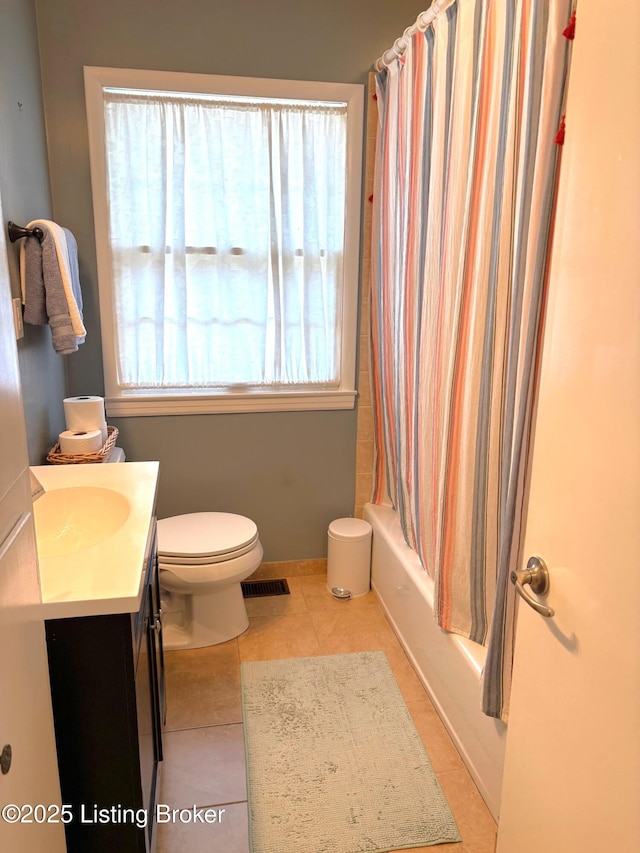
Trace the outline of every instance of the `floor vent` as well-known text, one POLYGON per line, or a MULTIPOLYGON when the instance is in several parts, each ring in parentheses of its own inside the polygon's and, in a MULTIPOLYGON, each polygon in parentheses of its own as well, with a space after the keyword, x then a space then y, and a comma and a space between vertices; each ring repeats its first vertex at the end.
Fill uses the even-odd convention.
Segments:
POLYGON ((286 579, 273 579, 275 580, 251 581, 246 581, 241 583, 242 590, 244 598, 249 598, 291 594, 286 579))

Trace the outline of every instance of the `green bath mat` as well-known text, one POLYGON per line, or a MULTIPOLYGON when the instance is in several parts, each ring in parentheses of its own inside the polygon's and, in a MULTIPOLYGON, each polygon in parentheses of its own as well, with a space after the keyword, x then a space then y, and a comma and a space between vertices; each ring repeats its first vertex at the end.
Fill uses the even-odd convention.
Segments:
POLYGON ((247 762, 251 853, 360 853, 364 851, 387 851, 461 841, 459 832, 383 651, 245 663, 241 665, 244 727, 247 762))

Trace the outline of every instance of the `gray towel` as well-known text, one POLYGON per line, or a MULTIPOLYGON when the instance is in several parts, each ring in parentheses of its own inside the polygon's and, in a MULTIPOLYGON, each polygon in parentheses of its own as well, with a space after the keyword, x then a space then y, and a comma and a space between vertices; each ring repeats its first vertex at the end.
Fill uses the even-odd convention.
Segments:
POLYGON ((78 351, 78 343, 84 339, 76 339, 70 317, 54 239, 45 229, 42 243, 34 236, 27 236, 25 247, 25 304, 24 321, 30 324, 39 325, 49 324, 52 334, 52 343, 55 351, 61 354, 68 354, 78 351))

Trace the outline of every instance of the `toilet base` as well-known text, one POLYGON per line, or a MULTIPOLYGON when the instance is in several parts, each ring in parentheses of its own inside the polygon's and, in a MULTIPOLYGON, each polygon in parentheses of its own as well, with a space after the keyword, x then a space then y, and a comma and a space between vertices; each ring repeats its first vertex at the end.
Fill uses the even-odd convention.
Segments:
POLYGON ((235 638, 248 629, 249 621, 240 582, 235 582, 212 593, 187 596, 186 606, 189 611, 186 615, 186 625, 170 624, 163 626, 163 646, 164 650, 193 649, 219 644, 235 638))

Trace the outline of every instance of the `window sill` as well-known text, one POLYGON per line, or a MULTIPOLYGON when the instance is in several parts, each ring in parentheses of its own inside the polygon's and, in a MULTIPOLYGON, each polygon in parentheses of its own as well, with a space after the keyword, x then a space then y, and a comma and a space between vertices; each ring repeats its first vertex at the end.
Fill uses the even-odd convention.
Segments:
POLYGON ((346 410, 354 408, 357 392, 353 390, 277 393, 227 394, 200 396, 165 396, 109 397, 105 398, 106 412, 109 417, 128 417, 228 413, 236 413, 327 410, 346 410))

